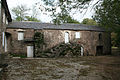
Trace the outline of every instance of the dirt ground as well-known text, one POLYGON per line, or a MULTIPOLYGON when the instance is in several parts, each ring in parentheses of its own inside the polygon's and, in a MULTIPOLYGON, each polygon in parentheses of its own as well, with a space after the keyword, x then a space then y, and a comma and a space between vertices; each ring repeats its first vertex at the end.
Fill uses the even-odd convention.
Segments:
POLYGON ((36 59, 38 58, 32 59, 7 59, 8 65, 8 66, 5 70, 2 76, 2 80, 120 80, 120 56, 86 56, 87 57, 71 58, 42 58, 36 59))

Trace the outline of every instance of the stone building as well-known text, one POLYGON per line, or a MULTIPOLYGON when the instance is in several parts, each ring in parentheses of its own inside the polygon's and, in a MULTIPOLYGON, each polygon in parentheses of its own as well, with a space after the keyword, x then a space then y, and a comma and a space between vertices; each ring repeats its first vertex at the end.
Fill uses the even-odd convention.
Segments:
POLYGON ((8 23, 12 21, 11 17, 7 4, 6 0, 0 0, 0 66, 5 63, 4 62, 3 59, 4 61, 4 55, 6 47, 6 43, 5 45, 6 41, 6 35, 5 30, 6 32, 6 27, 8 24, 8 23))
POLYGON ((6 0, 0 0, 0 52, 4 53, 6 45, 5 47, 5 43, 6 39, 4 38, 6 38, 5 34, 7 33, 5 33, 6 29, 6 25, 7 26, 9 22, 12 22, 11 16, 8 8, 6 0))
POLYGON ((81 49, 80 55, 97 55, 102 54, 102 55, 111 53, 111 42, 110 33, 105 30, 105 29, 95 26, 88 26, 80 24, 68 24, 56 25, 48 23, 30 22, 12 22, 11 16, 7 5, 6 0, 1 0, 1 4, 0 13, 1 14, 0 19, 0 44, 1 48, 0 49, 2 53, 6 52, 7 53, 12 53, 16 54, 27 55, 27 57, 34 57, 36 50, 38 50, 35 45, 35 40, 34 35, 38 32, 44 35, 43 39, 45 44, 41 45, 40 51, 45 51, 63 43, 65 44, 69 44, 72 42, 81 45, 80 51, 81 49))
MULTIPOLYGON (((27 52, 29 48, 32 49, 34 54, 34 35, 36 32, 40 32, 44 35, 44 39, 45 45, 41 46, 43 47, 42 50, 45 50, 53 48, 53 47, 62 43, 66 43, 67 44, 74 41, 82 46, 83 51, 83 55, 97 55, 102 54, 102 55, 106 54, 110 54, 111 52, 111 46, 110 33, 105 31, 104 29, 96 26, 88 26, 80 24, 68 24, 56 25, 48 23, 30 22, 10 22, 8 26, 6 32, 10 34, 11 37, 8 38, 8 46, 9 46, 7 51, 10 52, 18 54, 24 54, 28 55, 27 52)), ((34 55, 33 53, 32 57, 34 55)))

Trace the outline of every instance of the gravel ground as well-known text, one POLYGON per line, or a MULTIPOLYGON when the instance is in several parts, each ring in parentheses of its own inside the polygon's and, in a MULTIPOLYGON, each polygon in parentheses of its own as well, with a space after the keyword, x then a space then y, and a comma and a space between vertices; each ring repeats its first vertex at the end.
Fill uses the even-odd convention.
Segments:
POLYGON ((120 57, 112 56, 106 56, 90 57, 91 56, 87 57, 71 58, 43 58, 25 59, 7 59, 8 65, 8 66, 5 70, 3 75, 2 76, 2 80, 120 80, 119 75, 120 77, 120 57))

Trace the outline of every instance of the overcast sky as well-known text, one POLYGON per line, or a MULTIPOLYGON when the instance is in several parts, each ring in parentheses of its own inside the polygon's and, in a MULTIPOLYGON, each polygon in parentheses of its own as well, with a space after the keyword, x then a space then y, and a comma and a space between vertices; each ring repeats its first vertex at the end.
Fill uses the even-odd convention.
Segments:
MULTIPOLYGON (((41 1, 39 0, 7 0, 8 6, 10 10, 10 13, 12 8, 18 6, 16 5, 21 5, 21 4, 25 5, 29 8, 32 8, 33 4, 34 6, 36 2, 41 1)), ((88 9, 87 13, 83 16, 83 13, 78 13, 73 16, 74 18, 75 19, 81 22, 84 18, 91 18, 92 14, 94 14, 94 13, 93 9, 91 12, 91 9, 88 9)), ((53 19, 49 18, 51 17, 42 13, 39 13, 37 18, 41 20, 42 22, 46 22, 48 23, 53 19)), ((12 14, 12 16, 13 16, 13 15, 12 14)))

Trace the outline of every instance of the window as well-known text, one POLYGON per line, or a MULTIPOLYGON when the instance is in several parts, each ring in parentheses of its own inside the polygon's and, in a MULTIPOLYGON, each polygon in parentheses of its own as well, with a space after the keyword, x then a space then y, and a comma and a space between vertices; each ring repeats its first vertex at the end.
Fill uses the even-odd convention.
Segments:
POLYGON ((69 41, 69 33, 67 31, 65 34, 65 43, 68 43, 69 41))
POLYGON ((102 35, 103 34, 99 33, 99 40, 102 40, 102 35))
POLYGON ((76 38, 80 38, 80 32, 76 32, 75 34, 76 38))
POLYGON ((18 40, 23 40, 24 38, 24 32, 18 32, 18 40))

